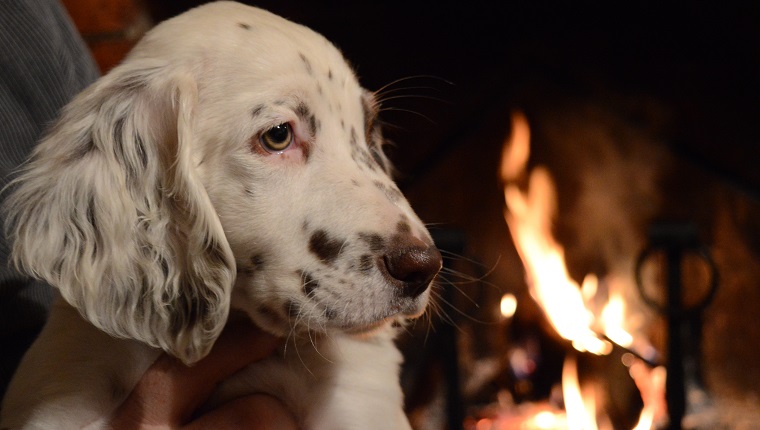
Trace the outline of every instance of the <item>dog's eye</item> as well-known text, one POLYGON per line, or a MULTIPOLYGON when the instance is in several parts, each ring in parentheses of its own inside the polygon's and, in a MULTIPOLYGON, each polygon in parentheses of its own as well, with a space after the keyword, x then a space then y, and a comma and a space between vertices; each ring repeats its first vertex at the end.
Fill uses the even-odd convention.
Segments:
POLYGON ((290 124, 286 123, 282 123, 268 130, 261 135, 260 140, 263 147, 270 152, 277 152, 282 151, 289 147, 293 141, 293 133, 290 124))

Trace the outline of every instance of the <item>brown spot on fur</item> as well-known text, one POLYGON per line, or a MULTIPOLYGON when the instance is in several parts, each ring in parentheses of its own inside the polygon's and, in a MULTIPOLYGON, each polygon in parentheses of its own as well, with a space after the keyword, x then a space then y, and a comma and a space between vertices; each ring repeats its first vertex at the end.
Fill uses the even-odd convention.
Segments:
POLYGON ((382 251, 384 247, 385 243, 383 237, 378 234, 374 233, 359 233, 359 238, 368 244, 371 251, 375 253, 382 251))
POLYGON ((289 300, 285 303, 284 307, 285 313, 291 317, 292 318, 296 318, 299 316, 300 312, 300 306, 295 301, 289 300))
POLYGON ((307 72, 311 75, 313 75, 313 69, 311 63, 308 59, 303 53, 299 53, 299 56, 306 69, 307 72))
POLYGON ((374 267, 373 256, 369 254, 365 254, 359 257, 359 271, 365 274, 369 273, 374 267))
POLYGON ((258 270, 262 269, 265 263, 265 260, 261 254, 254 254, 250 259, 251 265, 254 270, 258 270))
POLYGON ((403 195, 395 186, 391 185, 387 185, 380 181, 374 181, 374 185, 383 192, 390 201, 394 203, 403 199, 403 195))
POLYGON ((302 289, 304 293, 307 297, 313 297, 314 293, 320 286, 319 282, 315 279, 313 277, 309 272, 303 271, 299 271, 298 274, 302 280, 303 284, 302 289))
POLYGON ((334 309, 327 307, 326 307, 324 311, 324 314, 326 318, 330 320, 334 320, 338 315, 337 311, 334 310, 334 309))
POLYGON ((330 237, 325 230, 316 230, 311 236, 309 242, 309 250, 320 259, 320 261, 326 264, 330 264, 334 262, 340 253, 342 248, 342 242, 330 237))
POLYGON ((355 129, 352 125, 350 131, 350 138, 349 142, 353 148, 359 147, 358 146, 358 139, 357 134, 355 129))

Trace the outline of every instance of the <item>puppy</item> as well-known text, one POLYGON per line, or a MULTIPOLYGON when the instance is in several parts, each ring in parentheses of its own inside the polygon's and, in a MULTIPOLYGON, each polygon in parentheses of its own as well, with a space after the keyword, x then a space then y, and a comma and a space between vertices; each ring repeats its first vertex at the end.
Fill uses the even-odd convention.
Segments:
POLYGON ((76 98, 36 149, 14 184, 6 205, 7 228, 16 267, 55 286, 61 294, 42 333, 25 356, 4 399, 0 428, 106 428, 114 411, 162 350, 191 365, 207 354, 225 324, 231 308, 242 311, 260 327, 287 338, 290 346, 282 353, 250 367, 221 385, 208 407, 245 393, 268 392, 285 402, 306 429, 408 429, 397 372, 402 358, 392 342, 398 323, 423 313, 429 296, 429 287, 441 266, 441 257, 424 227, 390 177, 373 94, 361 88, 339 51, 318 33, 259 9, 229 2, 207 4, 165 22, 150 31, 122 63, 76 98))

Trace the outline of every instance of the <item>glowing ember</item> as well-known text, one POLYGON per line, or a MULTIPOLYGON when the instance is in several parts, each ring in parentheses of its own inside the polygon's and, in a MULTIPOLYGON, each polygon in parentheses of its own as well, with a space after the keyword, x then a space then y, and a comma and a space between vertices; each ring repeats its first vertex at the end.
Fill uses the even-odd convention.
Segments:
POLYGON ((549 430, 557 428, 561 424, 563 420, 557 415, 549 411, 544 411, 537 413, 533 419, 533 423, 537 429, 544 430, 549 430))
POLYGON ((511 318, 515 314, 517 307, 517 301, 516 297, 512 294, 507 293, 503 296, 500 303, 500 310, 502 315, 506 318, 511 318))

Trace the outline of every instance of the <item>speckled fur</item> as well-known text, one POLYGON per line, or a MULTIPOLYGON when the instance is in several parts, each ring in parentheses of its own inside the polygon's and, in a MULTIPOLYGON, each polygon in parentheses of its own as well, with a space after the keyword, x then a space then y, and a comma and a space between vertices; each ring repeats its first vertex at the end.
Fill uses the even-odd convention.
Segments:
POLYGON ((24 359, 4 400, 1 428, 107 428, 110 415, 162 349, 191 364, 207 354, 233 308, 243 312, 262 328, 288 338, 288 349, 252 367, 222 385, 207 407, 246 392, 271 392, 293 409, 305 429, 408 429, 397 372, 402 358, 392 342, 398 321, 422 314, 429 292, 404 296, 377 267, 385 251, 409 240, 432 246, 430 236, 390 177, 372 93, 361 88, 339 51, 320 35, 262 10, 226 1, 202 6, 155 27, 120 65, 74 100, 24 168, 8 201, 9 232, 16 266, 56 286, 61 295, 43 332, 24 359), (290 124, 294 142, 279 152, 262 147, 261 134, 280 124, 290 124))

